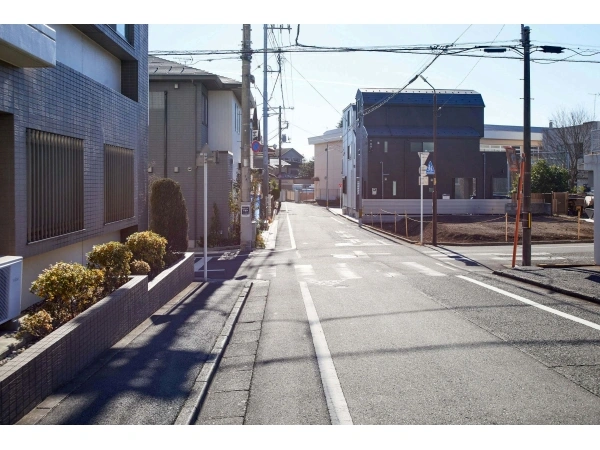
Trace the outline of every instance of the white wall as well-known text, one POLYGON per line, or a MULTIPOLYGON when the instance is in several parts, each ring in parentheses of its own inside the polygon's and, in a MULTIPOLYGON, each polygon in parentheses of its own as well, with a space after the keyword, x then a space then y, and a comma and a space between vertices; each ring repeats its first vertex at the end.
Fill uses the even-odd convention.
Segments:
POLYGON ((61 63, 116 91, 121 92, 121 63, 120 59, 116 57, 89 38, 71 25, 63 25, 54 24, 50 25, 56 32, 56 60, 61 63))
POLYGON ((353 216, 358 217, 358 212, 355 216, 357 191, 356 180, 357 173, 356 168, 356 145, 354 132, 351 130, 355 120, 355 112, 350 104, 344 111, 344 115, 342 135, 342 145, 343 155, 342 170, 343 176, 346 176, 346 194, 343 194, 343 206, 347 208, 347 214, 353 216), (348 146, 350 146, 351 158, 348 158, 348 146), (350 113, 350 121, 347 120, 348 110, 350 113))
POLYGON ((120 241, 120 231, 112 232, 85 241, 28 258, 24 258, 23 263, 22 293, 21 302, 21 310, 25 309, 42 299, 29 292, 32 283, 44 269, 48 268, 52 264, 59 262, 73 262, 83 264, 87 264, 86 253, 92 250, 92 246, 113 241, 120 241))
POLYGON ((329 199, 339 198, 339 184, 342 183, 342 176, 343 150, 341 141, 334 142, 315 144, 314 148, 315 162, 315 177, 319 177, 319 181, 315 183, 315 199, 324 200, 327 198, 327 189, 329 192, 329 199), (328 147, 328 152, 325 151, 328 147), (328 181, 325 177, 328 176, 328 181))
POLYGON ((227 151, 232 153, 233 157, 233 174, 234 180, 236 175, 238 163, 241 162, 241 118, 239 129, 236 129, 236 111, 235 105, 238 106, 237 110, 241 112, 241 106, 232 91, 208 91, 208 143, 211 150, 227 151))

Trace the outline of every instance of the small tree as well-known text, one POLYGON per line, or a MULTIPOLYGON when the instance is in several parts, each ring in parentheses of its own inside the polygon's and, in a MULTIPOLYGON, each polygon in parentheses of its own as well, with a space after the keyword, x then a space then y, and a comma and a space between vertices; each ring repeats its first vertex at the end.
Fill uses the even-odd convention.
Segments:
POLYGON ((213 213, 210 224, 208 238, 208 246, 213 247, 220 246, 222 239, 222 228, 219 214, 219 210, 217 204, 213 202, 213 213))
POLYGON ((151 269, 150 275, 153 277, 159 273, 165 265, 164 259, 166 252, 167 240, 163 237, 151 231, 133 233, 126 239, 126 244, 133 255, 133 259, 143 261, 149 265, 151 269))
POLYGON ((582 108, 567 111, 563 109, 556 112, 551 119, 552 127, 545 130, 543 134, 543 145, 546 158, 550 163, 567 169, 569 173, 569 189, 574 190, 577 184, 578 166, 577 168, 578 160, 590 152, 591 146, 591 132, 593 128, 593 117, 582 108))
POLYGON ((532 166, 531 173, 531 192, 539 193, 560 192, 564 192, 568 189, 569 181, 569 172, 567 169, 554 165, 550 165, 544 160, 539 160, 532 166))
POLYGON ((151 185, 150 190, 150 230, 166 238, 167 240, 167 250, 169 253, 176 252, 185 252, 188 247, 188 215, 185 201, 179 183, 167 178, 156 179, 151 185))
POLYGON ((228 230, 229 239, 235 244, 239 244, 240 240, 240 181, 240 175, 238 172, 237 180, 233 184, 232 189, 230 190, 228 198, 230 214, 230 222, 228 230))
POLYGON ((312 179, 314 176, 314 158, 309 161, 300 165, 299 168, 299 175, 301 178, 305 178, 312 179))
POLYGON ((104 295, 108 295, 128 281, 128 277, 130 273, 130 262, 133 255, 126 245, 115 241, 93 246, 92 251, 87 254, 88 263, 87 267, 91 269, 100 269, 104 271, 104 295))

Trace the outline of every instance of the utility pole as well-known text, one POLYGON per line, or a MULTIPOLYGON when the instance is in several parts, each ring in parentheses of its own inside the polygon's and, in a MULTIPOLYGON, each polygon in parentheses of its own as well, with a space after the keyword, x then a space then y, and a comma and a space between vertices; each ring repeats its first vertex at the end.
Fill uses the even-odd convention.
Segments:
POLYGON ((282 132, 281 117, 281 106, 279 106, 279 115, 278 119, 279 131, 278 147, 279 157, 278 183, 278 188, 281 196, 281 174, 282 170, 281 161, 281 153, 282 151, 281 147, 282 143, 282 137, 281 130, 282 132))
POLYGON ((437 247, 437 181, 436 177, 438 169, 437 162, 437 154, 438 150, 437 145, 437 117, 438 113, 437 102, 437 93, 435 88, 421 75, 420 76, 433 90, 433 167, 434 165, 433 181, 432 214, 433 214, 432 225, 432 245, 437 247))
POLYGON ((242 165, 241 172, 241 197, 240 220, 240 245, 242 251, 251 251, 254 238, 252 235, 252 222, 250 202, 250 191, 251 187, 250 176, 250 136, 250 63, 252 58, 250 45, 251 43, 250 39, 251 29, 249 24, 243 24, 243 30, 242 53, 242 124, 241 150, 242 165))
POLYGON ((524 59, 524 112, 523 155, 524 161, 523 188, 523 192, 522 255, 522 266, 531 266, 531 224, 532 220, 531 211, 531 121, 530 74, 530 28, 522 24, 521 27, 522 34, 521 38, 523 47, 524 59))
POLYGON ((325 175, 326 183, 326 209, 329 209, 329 205, 328 204, 329 200, 328 185, 328 161, 329 159, 328 144, 327 142, 325 151, 326 153, 326 177, 325 175))
MULTIPOLYGON (((268 30, 285 30, 291 31, 291 26, 275 25, 270 25, 264 24, 264 52, 263 69, 264 73, 263 88, 263 170, 262 189, 261 214, 263 218, 266 218, 266 199, 269 192, 268 159, 268 97, 267 74, 270 72, 281 72, 281 66, 279 65, 279 71, 272 71, 268 70, 267 61, 268 35, 268 30)), ((281 144, 280 142, 279 152, 281 156, 281 144)), ((281 170, 281 162, 280 164, 280 172, 281 170)))
POLYGON ((268 27, 265 23, 264 28, 264 56, 263 67, 264 71, 263 90, 263 172, 262 187, 261 206, 261 218, 266 219, 266 198, 268 194, 268 102, 267 79, 268 68, 267 65, 267 41, 268 27))

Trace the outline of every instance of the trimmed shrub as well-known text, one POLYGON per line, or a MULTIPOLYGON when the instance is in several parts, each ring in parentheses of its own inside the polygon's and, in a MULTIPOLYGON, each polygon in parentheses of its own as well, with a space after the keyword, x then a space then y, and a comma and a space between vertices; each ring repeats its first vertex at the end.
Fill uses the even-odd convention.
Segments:
POLYGON ((144 261, 138 260, 134 260, 130 263, 131 273, 133 275, 147 275, 151 270, 150 266, 144 261))
POLYGON ((104 277, 104 271, 97 269, 89 269, 80 264, 59 262, 44 270, 32 284, 30 291, 45 300, 41 308, 51 315, 55 328, 70 320, 102 298, 104 277))
POLYGON ((41 310, 25 317, 22 321, 18 334, 19 338, 27 334, 40 339, 51 333, 54 329, 52 324, 53 320, 50 314, 46 310, 41 310))
POLYGON ((185 201, 179 183, 167 178, 162 178, 153 181, 150 187, 150 220, 149 229, 167 239, 167 252, 185 252, 188 247, 188 215, 185 201))
POLYGON ((104 280, 104 295, 108 295, 128 281, 128 277, 130 273, 130 262, 133 255, 126 245, 113 241, 103 244, 94 246, 91 252, 86 255, 88 260, 88 268, 93 269, 102 269, 105 275, 104 280))
POLYGON ((126 241, 127 246, 132 253, 134 259, 146 262, 150 267, 150 274, 153 276, 157 275, 165 265, 164 260, 166 252, 167 240, 163 237, 151 231, 136 232, 129 236, 126 241))

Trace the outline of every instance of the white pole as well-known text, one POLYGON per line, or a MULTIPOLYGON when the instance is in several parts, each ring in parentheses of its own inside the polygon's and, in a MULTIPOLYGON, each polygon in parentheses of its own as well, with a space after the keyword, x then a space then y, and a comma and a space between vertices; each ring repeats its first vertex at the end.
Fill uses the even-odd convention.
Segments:
POLYGON ((328 197, 329 199, 328 192, 328 144, 326 144, 326 150, 325 148, 326 156, 326 177, 325 175, 326 183, 326 208, 329 209, 328 206, 328 197))
POLYGON ((420 244, 423 245, 423 184, 421 180, 422 179, 419 179, 420 187, 420 244))
POLYGON ((203 191, 204 197, 204 218, 203 216, 204 224, 204 265, 203 263, 204 271, 204 281, 207 281, 207 220, 207 178, 208 154, 204 152, 204 171, 203 169, 204 177, 204 193, 203 191))

